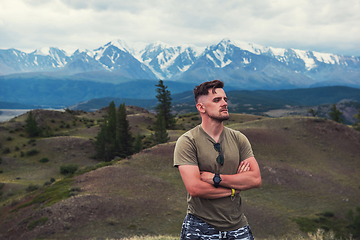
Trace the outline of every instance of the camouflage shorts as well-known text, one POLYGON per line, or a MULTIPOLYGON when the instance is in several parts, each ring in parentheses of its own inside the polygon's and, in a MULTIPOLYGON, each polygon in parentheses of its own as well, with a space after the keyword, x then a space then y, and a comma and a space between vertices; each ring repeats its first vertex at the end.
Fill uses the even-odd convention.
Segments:
POLYGON ((241 240, 254 240, 250 227, 248 225, 242 228, 233 231, 229 231, 225 232, 215 230, 215 229, 203 221, 191 214, 187 214, 185 218, 182 226, 181 235, 181 240, 210 240, 221 239, 236 240, 234 239, 241 240))

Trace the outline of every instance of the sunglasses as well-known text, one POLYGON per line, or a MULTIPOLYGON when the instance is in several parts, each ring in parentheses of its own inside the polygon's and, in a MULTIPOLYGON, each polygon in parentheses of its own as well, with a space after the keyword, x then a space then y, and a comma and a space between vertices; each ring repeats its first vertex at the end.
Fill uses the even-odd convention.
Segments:
POLYGON ((221 145, 220 143, 216 143, 215 145, 214 143, 214 148, 218 153, 219 151, 219 154, 217 158, 216 157, 216 162, 221 165, 225 164, 224 163, 224 155, 221 153, 222 149, 221 145))

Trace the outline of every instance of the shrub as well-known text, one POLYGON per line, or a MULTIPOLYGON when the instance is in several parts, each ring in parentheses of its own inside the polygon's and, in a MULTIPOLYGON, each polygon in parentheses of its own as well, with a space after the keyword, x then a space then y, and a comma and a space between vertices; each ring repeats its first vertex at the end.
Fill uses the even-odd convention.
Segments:
POLYGON ((40 186, 31 184, 25 189, 27 192, 31 192, 36 190, 40 188, 38 187, 40 186))
POLYGON ((4 172, 3 171, 1 167, 0 170, 0 174, 4 172))
POLYGON ((45 224, 47 222, 48 218, 49 217, 45 217, 41 218, 37 220, 30 222, 27 227, 28 230, 32 230, 37 226, 40 224, 41 226, 45 224))
POLYGON ((63 165, 60 167, 60 173, 64 175, 73 174, 78 170, 78 166, 77 164, 73 164, 69 163, 71 164, 63 165))
POLYGON ((26 154, 28 156, 33 156, 38 154, 40 152, 36 149, 30 149, 32 150, 28 150, 26 154))
POLYGON ((71 187, 70 190, 69 196, 76 196, 81 190, 81 188, 79 187, 71 187))
POLYGON ((14 139, 10 136, 8 136, 6 140, 8 141, 12 141, 14 139))
POLYGON ((334 217, 334 213, 330 211, 326 211, 321 214, 322 215, 325 217, 334 217))
POLYGON ((2 158, 0 156, 0 165, 2 162, 2 158))
POLYGON ((44 187, 45 186, 51 185, 51 182, 47 181, 44 183, 44 187))
POLYGON ((7 147, 3 149, 3 154, 7 154, 11 152, 9 147, 7 147))
POLYGON ((49 159, 45 157, 43 159, 42 157, 39 161, 40 163, 44 163, 49 162, 49 159))
POLYGON ((50 181, 51 183, 55 182, 55 178, 51 177, 53 178, 50 178, 50 181))

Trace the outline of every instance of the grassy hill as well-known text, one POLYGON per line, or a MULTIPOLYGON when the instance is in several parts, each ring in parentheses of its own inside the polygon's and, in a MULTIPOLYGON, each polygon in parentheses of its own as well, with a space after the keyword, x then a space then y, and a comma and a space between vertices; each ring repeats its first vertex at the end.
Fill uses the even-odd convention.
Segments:
MULTIPOLYGON (((23 128, 27 114, 20 116, 0 125, 0 155, 1 159, 0 190, 0 239, 117 239, 138 235, 168 235, 178 239, 182 222, 186 212, 186 190, 177 169, 172 167, 173 152, 176 139, 184 132, 200 123, 197 113, 178 116, 178 130, 168 131, 171 138, 168 143, 146 149, 127 159, 117 159, 108 163, 101 163, 91 158, 94 152, 93 141, 99 129, 99 124, 105 113, 105 109, 93 112, 61 112, 38 110, 33 112, 39 124, 51 127, 53 137, 31 139, 27 138, 23 128), (60 166, 69 163, 79 164, 79 169, 75 175, 67 177, 59 173, 60 166), (37 185, 39 189, 32 191, 31 186, 37 185), (33 149, 37 150, 37 155, 31 155, 33 149), (48 158, 49 162, 39 162, 44 158, 48 158)), ((272 118, 243 114, 231 114, 230 119, 224 125, 242 131, 251 142, 262 173, 263 184, 261 188, 243 192, 242 196, 245 210, 256 239, 280 239, 285 236, 295 236, 319 228, 332 229, 338 234, 348 235, 349 221, 346 217, 348 211, 360 205, 360 133, 345 125, 321 118, 303 117, 272 118)), ((154 115, 141 108, 127 107, 128 117, 134 134, 150 135, 152 126, 155 120, 154 115)))

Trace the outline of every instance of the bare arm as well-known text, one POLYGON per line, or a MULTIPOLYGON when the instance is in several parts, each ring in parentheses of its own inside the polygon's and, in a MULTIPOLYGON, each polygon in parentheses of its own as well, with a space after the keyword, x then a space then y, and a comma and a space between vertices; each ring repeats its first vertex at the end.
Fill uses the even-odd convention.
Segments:
MULTIPOLYGON (((221 174, 220 176, 222 180, 219 185, 228 188, 233 188, 240 191, 247 190, 253 188, 257 188, 261 186, 261 176, 259 167, 257 162, 254 157, 250 157, 242 162, 236 174, 230 175, 225 175, 221 174), (245 168, 246 171, 241 171, 240 168, 245 168), (247 168, 243 166, 249 166, 247 168)), ((201 172, 201 180, 207 183, 212 183, 213 181, 214 173, 206 172, 201 172)))
POLYGON ((189 194, 193 197, 197 197, 210 199, 214 199, 218 198, 227 197, 231 195, 231 189, 226 187, 221 187, 216 188, 213 186, 213 182, 212 177, 210 182, 205 182, 200 179, 200 172, 198 166, 192 165, 180 165, 178 167, 182 178, 186 188, 189 194))

